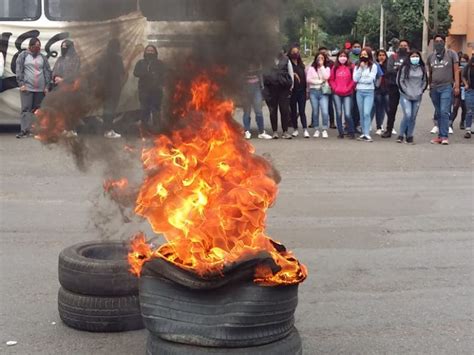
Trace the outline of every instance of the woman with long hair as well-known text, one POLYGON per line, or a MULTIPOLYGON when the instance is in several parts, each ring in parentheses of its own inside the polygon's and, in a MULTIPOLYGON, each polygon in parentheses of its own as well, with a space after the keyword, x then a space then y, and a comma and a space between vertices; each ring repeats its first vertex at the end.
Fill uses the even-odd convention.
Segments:
POLYGON ((375 82, 378 70, 377 66, 373 61, 372 49, 369 46, 362 49, 359 58, 359 62, 356 66, 353 73, 353 80, 357 83, 356 90, 357 88, 356 95, 357 105, 360 113, 362 133, 358 140, 369 142, 373 141, 370 135, 371 116, 374 100, 375 82))
POLYGON ((376 53, 376 61, 379 67, 381 75, 378 75, 376 82, 375 94, 374 98, 374 102, 376 125, 376 134, 381 136, 383 132, 383 125, 385 116, 388 112, 389 104, 389 99, 388 88, 387 83, 385 79, 385 73, 387 69, 387 60, 388 58, 386 50, 380 49, 376 53))
POLYGON ((329 93, 323 91, 323 86, 328 85, 328 81, 330 77, 330 69, 328 65, 328 61, 326 56, 322 54, 316 55, 312 64, 306 69, 307 88, 312 108, 312 125, 315 129, 313 137, 319 138, 321 134, 320 131, 319 112, 321 109, 322 117, 322 138, 328 138, 329 114, 329 93))
MULTIPOLYGON (((460 87, 460 95, 456 96, 453 96, 453 108, 451 113, 450 122, 451 129, 454 122, 458 114, 459 108, 461 108, 461 121, 459 126, 462 131, 465 127, 466 108, 465 99, 465 87, 463 82, 461 78, 460 87)), ((464 69, 467 65, 469 61, 469 55, 461 53, 459 57, 459 72, 462 79, 462 73, 464 69)))
POLYGON ((306 79, 305 66, 301 58, 299 46, 293 45, 288 52, 288 56, 292 65, 294 74, 294 86, 290 98, 290 113, 293 130, 292 137, 298 137, 298 123, 297 121, 299 113, 302 127, 304 131, 303 133, 305 138, 309 138, 309 134, 307 128, 307 120, 305 111, 306 105, 306 79))
POLYGON ((350 61, 346 52, 342 51, 337 54, 335 64, 331 70, 329 82, 333 93, 333 97, 336 113, 336 120, 338 132, 339 133, 338 138, 344 138, 344 127, 342 121, 342 116, 343 112, 348 131, 348 135, 351 139, 355 139, 355 129, 352 117, 352 97, 354 92, 355 84, 352 78, 353 70, 353 66, 350 61))
POLYGON ((413 137, 417 114, 421 103, 423 93, 426 89, 428 84, 427 74, 425 64, 422 59, 420 51, 412 50, 409 54, 408 60, 403 63, 397 75, 397 82, 400 92, 400 102, 403 112, 403 118, 400 124, 399 136, 397 142, 401 144, 406 137, 406 143, 410 144, 414 144, 414 140, 413 137))

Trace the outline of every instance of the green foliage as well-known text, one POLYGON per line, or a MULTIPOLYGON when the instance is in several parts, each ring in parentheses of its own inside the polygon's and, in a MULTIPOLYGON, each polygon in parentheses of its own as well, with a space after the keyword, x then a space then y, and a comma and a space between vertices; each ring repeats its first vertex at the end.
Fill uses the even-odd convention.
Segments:
POLYGON ((366 36, 366 44, 371 46, 375 48, 379 41, 380 21, 380 6, 374 5, 366 5, 361 7, 357 13, 355 24, 355 36, 362 42, 364 36, 366 36))

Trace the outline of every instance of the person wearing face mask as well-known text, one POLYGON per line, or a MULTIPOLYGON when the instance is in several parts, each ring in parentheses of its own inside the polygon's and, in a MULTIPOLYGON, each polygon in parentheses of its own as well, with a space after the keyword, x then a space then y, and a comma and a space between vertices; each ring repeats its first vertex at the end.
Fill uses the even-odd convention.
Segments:
POLYGON ((305 66, 301 58, 300 51, 297 46, 293 46, 288 53, 294 74, 294 86, 290 98, 290 115, 293 128, 292 137, 298 137, 298 113, 300 118, 304 137, 309 138, 310 136, 307 128, 307 120, 305 111, 306 105, 306 86, 307 84, 306 79, 305 66))
POLYGON ((417 114, 422 100, 422 96, 427 87, 428 80, 425 65, 421 57, 421 53, 417 51, 412 51, 409 55, 409 60, 405 61, 399 70, 397 76, 397 82, 400 92, 400 102, 403 112, 403 118, 400 124, 400 132, 397 141, 398 143, 402 143, 405 137, 407 144, 414 144, 414 132, 417 114))
MULTIPOLYGON (((81 63, 80 59, 75 50, 74 43, 70 40, 64 40, 61 44, 61 54, 54 66, 52 76, 53 80, 52 84, 53 90, 57 90, 68 85, 72 85, 79 75, 81 63)), ((69 138, 76 137, 77 133, 74 127, 65 127, 63 135, 69 138)))
POLYGON ((348 136, 351 140, 355 138, 355 130, 354 123, 352 119, 352 98, 355 87, 355 83, 352 78, 353 71, 353 67, 348 58, 348 56, 343 50, 337 54, 335 65, 331 69, 329 83, 332 89, 335 108, 337 128, 339 133, 338 138, 343 139, 344 137, 344 126, 342 122, 342 116, 343 112, 348 131, 348 136))
POLYGON ((68 84, 72 84, 77 78, 79 74, 81 63, 80 59, 76 52, 75 47, 73 42, 69 40, 64 40, 61 45, 61 56, 57 60, 54 66, 53 71, 53 83, 56 87, 64 83, 68 84))
POLYGON ((369 142, 373 141, 370 135, 371 118, 371 114, 374 103, 374 99, 375 83, 378 70, 377 66, 373 61, 372 49, 369 47, 365 47, 361 52, 359 59, 359 63, 355 68, 353 75, 353 79, 356 84, 356 94, 357 104, 360 114, 362 133, 358 139, 362 141, 369 142))
POLYGON ((460 92, 459 60, 456 52, 452 50, 445 48, 445 37, 438 34, 434 36, 434 51, 428 58, 430 95, 435 111, 435 118, 438 124, 438 137, 431 140, 431 144, 436 144, 449 145, 448 137, 450 124, 450 118, 452 102, 452 96, 458 96, 460 92))
POLYGON ((352 44, 351 51, 350 49, 349 59, 352 64, 357 65, 359 61, 359 57, 362 49, 360 42, 356 41, 355 40, 352 44))
POLYGON ((52 73, 47 57, 41 53, 41 41, 37 38, 32 38, 29 42, 29 46, 27 50, 21 52, 17 59, 16 66, 16 77, 18 85, 20 89, 21 107, 21 132, 15 137, 22 138, 31 136, 31 129, 34 119, 34 112, 40 107, 51 83, 52 73))
POLYGON ((387 62, 387 68, 384 76, 388 92, 389 100, 389 104, 387 114, 387 126, 385 132, 382 134, 382 138, 390 138, 393 134, 398 134, 394 129, 395 120, 400 99, 400 92, 397 83, 397 77, 398 71, 402 64, 408 60, 409 44, 407 40, 402 39, 398 42, 394 41, 394 46, 398 45, 397 51, 391 55, 387 62))
POLYGON ((327 131, 329 127, 329 93, 322 87, 324 86, 329 87, 328 81, 330 78, 330 69, 327 62, 327 57, 321 54, 316 55, 312 64, 306 69, 307 85, 307 91, 312 108, 312 126, 316 129, 312 137, 317 138, 321 137, 319 114, 321 110, 322 116, 322 138, 327 139, 329 136, 327 131))
POLYGON ((282 139, 292 139, 292 135, 288 133, 288 127, 290 119, 289 98, 294 85, 294 76, 293 67, 284 49, 283 48, 275 59, 274 57, 273 65, 265 70, 263 76, 264 88, 263 93, 269 109, 271 122, 273 133, 273 139, 278 139, 278 109, 280 112, 281 125, 283 130, 282 139))
POLYGON ((466 115, 465 128, 466 132, 465 133, 464 138, 469 139, 471 138, 472 130, 472 122, 474 115, 474 52, 471 58, 462 72, 462 80, 464 84, 465 90, 466 115))
POLYGON ((387 114, 389 105, 389 98, 387 85, 385 77, 385 73, 387 69, 387 51, 381 49, 376 52, 377 57, 376 61, 379 69, 379 72, 377 76, 375 94, 374 106, 373 115, 376 119, 376 135, 382 136, 383 132, 383 126, 385 115, 387 114))
MULTIPOLYGON (((463 81, 461 79, 460 84, 460 95, 453 97, 453 107, 450 119, 450 129, 451 127, 450 133, 452 133, 452 127, 455 120, 458 114, 459 108, 461 108, 461 121, 459 126, 461 130, 465 129, 466 106, 465 101, 465 86, 463 81)), ((462 75, 462 72, 467 65, 469 61, 469 55, 461 53, 460 57, 459 66, 459 75, 462 75)))
POLYGON ((134 76, 139 79, 138 86, 139 99, 142 113, 142 123, 146 129, 158 128, 159 127, 163 93, 164 79, 165 71, 163 62, 158 59, 158 52, 156 47, 152 45, 149 45, 145 47, 143 58, 136 63, 134 70, 134 76))

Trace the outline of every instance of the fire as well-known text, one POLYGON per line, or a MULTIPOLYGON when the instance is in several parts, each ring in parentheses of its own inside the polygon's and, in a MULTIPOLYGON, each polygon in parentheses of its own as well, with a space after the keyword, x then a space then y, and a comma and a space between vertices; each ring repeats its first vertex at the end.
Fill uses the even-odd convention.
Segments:
POLYGON ((128 186, 128 180, 124 178, 117 180, 109 179, 105 181, 103 185, 104 191, 109 192, 110 192, 115 189, 122 190, 126 189, 128 186))
MULTIPOLYGON (((190 88, 190 96, 185 106, 180 108, 181 126, 168 136, 162 135, 155 137, 153 147, 142 150, 142 159, 146 176, 137 198, 135 212, 149 221, 154 232, 163 234, 168 242, 154 251, 147 247, 142 233, 133 241, 129 261, 133 272, 139 276, 143 263, 155 257, 162 257, 182 268, 192 271, 200 276, 222 272, 224 267, 264 251, 268 252, 281 270, 274 275, 270 268, 257 267, 254 281, 264 285, 296 284, 306 279, 306 268, 295 259, 291 253, 281 248, 265 234, 266 211, 275 201, 278 189, 272 176, 273 170, 269 162, 254 154, 254 149, 242 136, 241 128, 233 121, 232 114, 234 107, 232 101, 219 99, 219 86, 202 73, 193 82, 190 88)), ((175 99, 182 99, 185 94, 182 83, 175 94, 175 99)))

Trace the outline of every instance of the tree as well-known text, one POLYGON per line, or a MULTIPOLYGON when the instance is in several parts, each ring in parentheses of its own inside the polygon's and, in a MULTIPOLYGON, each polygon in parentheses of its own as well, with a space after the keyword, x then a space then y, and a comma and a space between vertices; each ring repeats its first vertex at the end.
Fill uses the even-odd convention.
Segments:
POLYGON ((380 21, 380 6, 374 5, 366 5, 361 7, 357 13, 355 24, 354 33, 356 38, 360 38, 361 41, 365 35, 367 45, 375 46, 378 42, 379 35, 380 21))

